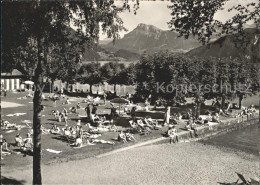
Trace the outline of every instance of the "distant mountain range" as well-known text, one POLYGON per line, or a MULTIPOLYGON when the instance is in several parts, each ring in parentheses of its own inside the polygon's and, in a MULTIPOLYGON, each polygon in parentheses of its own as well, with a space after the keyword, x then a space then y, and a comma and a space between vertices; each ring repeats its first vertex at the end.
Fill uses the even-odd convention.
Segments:
POLYGON ((259 51, 260 47, 260 40, 259 35, 260 33, 258 29, 254 28, 247 28, 241 33, 243 34, 234 34, 228 35, 221 37, 215 41, 207 45, 196 48, 188 52, 187 51, 187 55, 203 57, 231 57, 245 57, 252 61, 252 62, 256 63, 260 61, 260 55, 259 51))
POLYGON ((94 45, 92 49, 87 49, 83 55, 83 60, 87 61, 100 60, 116 61, 121 60, 138 60, 141 54, 145 51, 148 53, 156 52, 162 50, 168 50, 172 52, 181 52, 191 56, 208 57, 246 57, 254 62, 259 62, 259 30, 252 28, 256 25, 246 25, 243 34, 234 34, 226 35, 217 39, 213 37, 212 42, 204 46, 203 46, 193 37, 186 39, 179 37, 179 33, 162 30, 152 25, 139 24, 136 28, 127 34, 121 39, 117 40, 114 45, 112 41, 108 39, 101 41, 99 45, 94 45))
POLYGON ((179 35, 177 32, 167 31, 162 30, 152 25, 140 24, 136 27, 136 28, 124 36, 122 39, 116 40, 115 45, 111 42, 105 45, 103 45, 103 47, 112 51, 116 51, 120 49, 122 49, 126 50, 140 54, 144 52, 144 51, 149 52, 147 53, 162 50, 167 50, 179 52, 184 52, 202 45, 193 37, 188 38, 190 39, 185 39, 182 37, 178 37, 179 35))

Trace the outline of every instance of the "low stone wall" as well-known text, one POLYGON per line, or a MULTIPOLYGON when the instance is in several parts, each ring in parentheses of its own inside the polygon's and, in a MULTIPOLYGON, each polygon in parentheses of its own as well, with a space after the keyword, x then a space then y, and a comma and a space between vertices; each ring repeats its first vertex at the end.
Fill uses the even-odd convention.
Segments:
MULTIPOLYGON (((178 132, 179 140, 179 142, 188 142, 193 139, 195 140, 199 140, 208 137, 221 134, 225 134, 232 131, 246 127, 250 125, 256 124, 259 123, 259 114, 255 114, 250 117, 244 116, 237 118, 230 118, 226 120, 222 120, 221 122, 211 126, 201 126, 197 128, 197 137, 194 137, 194 131, 190 132, 191 131, 184 131, 178 132)), ((159 144, 169 142, 169 138, 165 137, 165 139, 158 142, 155 144, 159 144)))

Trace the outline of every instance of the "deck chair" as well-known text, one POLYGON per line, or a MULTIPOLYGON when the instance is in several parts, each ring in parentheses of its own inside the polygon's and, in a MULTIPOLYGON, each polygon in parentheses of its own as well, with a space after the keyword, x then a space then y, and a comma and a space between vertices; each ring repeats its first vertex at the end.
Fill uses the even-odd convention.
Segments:
POLYGON ((236 173, 238 176, 241 181, 242 179, 242 181, 245 185, 249 185, 250 183, 251 182, 247 181, 243 175, 236 172, 236 173))
POLYGON ((137 124, 133 122, 135 121, 131 120, 130 119, 129 123, 131 127, 130 130, 131 133, 138 133, 139 132, 139 128, 137 124))

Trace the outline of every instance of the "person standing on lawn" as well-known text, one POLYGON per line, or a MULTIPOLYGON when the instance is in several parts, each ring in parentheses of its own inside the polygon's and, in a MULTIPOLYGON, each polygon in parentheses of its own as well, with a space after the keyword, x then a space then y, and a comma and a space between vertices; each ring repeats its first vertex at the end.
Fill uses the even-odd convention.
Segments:
POLYGON ((104 102, 105 106, 106 104, 106 99, 107 95, 105 91, 105 89, 103 94, 104 102))
POLYGON ((98 108, 94 105, 92 109, 92 113, 91 111, 92 114, 96 115, 97 109, 98 108))
POLYGON ((87 112, 88 121, 91 121, 91 117, 90 113, 91 113, 89 104, 88 103, 86 109, 85 107, 86 114, 87 112))

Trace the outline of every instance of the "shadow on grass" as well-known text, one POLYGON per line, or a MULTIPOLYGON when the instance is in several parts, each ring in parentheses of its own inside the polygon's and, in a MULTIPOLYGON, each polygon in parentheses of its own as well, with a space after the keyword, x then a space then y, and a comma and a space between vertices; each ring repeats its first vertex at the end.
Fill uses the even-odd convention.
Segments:
POLYGON ((1 176, 2 185, 3 184, 7 184, 5 185, 9 184, 7 185, 12 184, 25 184, 25 181, 23 180, 19 181, 15 179, 8 178, 3 176, 1 176))
POLYGON ((29 151, 30 150, 25 151, 21 149, 13 149, 13 152, 19 153, 19 151, 22 155, 23 153, 23 157, 30 156, 32 157, 33 156, 33 152, 29 151))
POLYGON ((52 137, 52 139, 54 139, 59 140, 68 144, 69 144, 74 141, 72 140, 74 139, 69 139, 64 136, 55 136, 57 137, 52 137))

